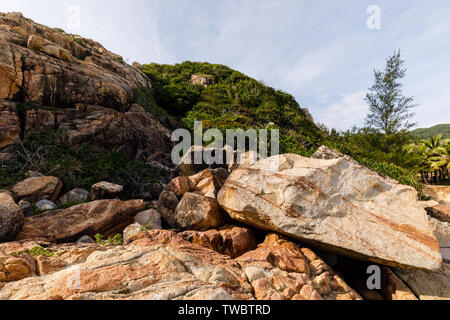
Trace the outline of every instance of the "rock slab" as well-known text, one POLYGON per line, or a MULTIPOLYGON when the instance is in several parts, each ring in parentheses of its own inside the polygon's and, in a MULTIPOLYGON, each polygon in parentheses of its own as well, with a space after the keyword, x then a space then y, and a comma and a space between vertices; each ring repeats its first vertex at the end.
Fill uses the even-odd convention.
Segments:
POLYGON ((67 209, 48 212, 37 216, 26 218, 23 228, 17 237, 17 240, 35 239, 44 239, 57 242, 74 242, 84 235, 95 237, 96 234, 101 234, 105 236, 109 236, 122 231, 126 226, 130 224, 137 213, 142 211, 145 207, 144 201, 140 200, 123 201, 117 200, 101 200, 73 206, 67 209))
POLYGON ((350 158, 324 159, 314 159, 289 154, 272 157, 261 161, 254 165, 237 169, 232 172, 218 195, 218 202, 230 215, 233 219, 261 229, 276 231, 341 254, 391 266, 435 270, 441 267, 442 259, 438 243, 431 230, 426 213, 417 200, 417 193, 413 188, 401 185, 396 182, 360 165, 350 158))

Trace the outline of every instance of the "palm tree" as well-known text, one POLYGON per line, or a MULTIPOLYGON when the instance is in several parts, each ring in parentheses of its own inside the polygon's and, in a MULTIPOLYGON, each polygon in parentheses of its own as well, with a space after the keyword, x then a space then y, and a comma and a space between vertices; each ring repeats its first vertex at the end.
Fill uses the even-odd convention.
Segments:
MULTIPOLYGON (((418 144, 413 144, 406 146, 405 151, 414 155, 418 156, 421 160, 420 168, 423 180, 427 181, 429 176, 426 172, 434 172, 431 177, 448 177, 448 171, 450 168, 450 139, 443 140, 441 134, 435 137, 432 137, 428 140, 423 140, 418 144)), ((434 178, 438 180, 442 178, 434 178)))

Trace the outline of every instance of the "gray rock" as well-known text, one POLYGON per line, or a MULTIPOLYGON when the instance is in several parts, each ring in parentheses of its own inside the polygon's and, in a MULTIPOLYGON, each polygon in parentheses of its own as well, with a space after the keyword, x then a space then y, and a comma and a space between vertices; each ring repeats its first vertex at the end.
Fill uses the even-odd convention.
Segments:
POLYGON ((142 226, 146 226, 148 230, 162 229, 161 220, 161 216, 159 212, 153 209, 149 209, 151 210, 144 211, 137 214, 134 220, 136 224, 137 223, 142 226))
POLYGON ((95 243, 95 240, 94 240, 90 237, 86 235, 82 237, 75 242, 80 243, 95 243))
POLYGON ((48 200, 41 200, 35 204, 38 209, 43 212, 44 211, 48 211, 53 210, 57 208, 56 204, 48 200))
POLYGON ((92 201, 98 200, 109 199, 113 199, 120 194, 123 190, 123 186, 116 184, 108 182, 101 182, 94 184, 91 188, 90 197, 92 201))
POLYGON ((20 201, 19 201, 18 205, 21 207, 24 217, 30 217, 34 215, 34 212, 31 203, 27 201, 23 200, 22 200, 20 201))
POLYGON ((79 203, 88 201, 90 196, 88 191, 85 189, 80 188, 76 188, 68 192, 59 198, 57 202, 59 205, 63 205, 69 203, 79 203))
POLYGON ((175 212, 176 209, 179 203, 179 201, 175 193, 171 191, 164 191, 160 196, 157 205, 157 209, 164 221, 172 227, 176 227, 176 221, 174 216, 175 212))
POLYGON ((45 176, 39 172, 35 171, 28 171, 25 175, 26 178, 33 178, 45 176))
POLYGON ((160 183, 148 183, 143 186, 140 192, 140 197, 145 200, 154 200, 158 199, 160 195, 163 191, 163 188, 160 183))

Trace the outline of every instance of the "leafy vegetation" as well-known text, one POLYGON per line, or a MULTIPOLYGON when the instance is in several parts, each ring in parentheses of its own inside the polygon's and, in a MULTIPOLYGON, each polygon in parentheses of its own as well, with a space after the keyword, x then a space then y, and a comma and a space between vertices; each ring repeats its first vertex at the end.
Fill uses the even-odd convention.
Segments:
POLYGON ((411 134, 415 139, 420 140, 428 139, 434 137, 435 137, 440 134, 443 139, 450 139, 450 124, 439 124, 441 125, 437 125, 430 128, 422 128, 411 131, 411 134))
POLYGON ((100 181, 111 181, 124 186, 123 198, 131 198, 137 196, 143 184, 155 181, 164 173, 162 169, 154 167, 145 163, 132 161, 125 156, 112 150, 100 148, 92 145, 84 144, 77 146, 69 146, 62 141, 63 131, 54 131, 48 130, 28 135, 23 141, 19 142, 16 162, 5 163, 1 164, 0 188, 5 188, 16 182, 24 179, 27 170, 34 170, 46 175, 55 175, 63 182, 64 188, 63 192, 76 188, 89 188, 94 184, 100 181))
POLYGON ((303 155, 310 155, 324 140, 326 135, 317 128, 315 124, 306 117, 305 113, 291 95, 269 87, 226 66, 206 63, 185 62, 177 65, 162 65, 154 64, 144 65, 144 72, 152 79, 153 91, 157 105, 164 109, 168 114, 178 118, 185 127, 193 131, 194 121, 203 121, 203 129, 216 128, 224 132, 227 129, 241 128, 245 130, 252 128, 257 130, 266 128, 268 124, 273 124, 272 128, 280 130, 280 153, 295 153, 303 155), (216 84, 207 87, 191 84, 191 76, 196 74, 213 76, 216 84))
POLYGON ((26 251, 16 252, 12 253, 12 255, 17 256, 21 256, 29 254, 33 256, 34 257, 44 256, 45 257, 52 257, 57 253, 48 250, 44 248, 41 246, 36 246, 26 251))
POLYGON ((121 234, 117 234, 112 237, 110 237, 106 240, 104 240, 102 235, 100 234, 96 234, 95 236, 95 240, 98 244, 103 246, 108 244, 111 245, 115 246, 119 246, 123 245, 124 241, 121 234))
POLYGON ((432 171, 442 169, 450 169, 450 139, 442 139, 442 136, 440 134, 435 137, 432 137, 427 140, 423 140, 418 143, 413 143, 405 147, 405 149, 409 155, 414 155, 419 157, 420 161, 420 169, 424 171, 432 171))
POLYGON ((152 225, 152 223, 150 223, 146 225, 141 225, 140 228, 140 232, 142 232, 149 231, 152 225))

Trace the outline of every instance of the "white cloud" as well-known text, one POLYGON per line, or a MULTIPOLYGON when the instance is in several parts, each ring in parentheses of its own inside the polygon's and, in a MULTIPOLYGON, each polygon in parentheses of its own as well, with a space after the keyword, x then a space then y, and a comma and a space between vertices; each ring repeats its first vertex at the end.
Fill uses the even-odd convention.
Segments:
POLYGON ((367 91, 361 91, 359 92, 355 92, 341 97, 341 99, 337 102, 324 107, 316 114, 312 114, 318 123, 324 123, 327 127, 342 130, 348 129, 355 125, 364 125, 364 120, 368 112, 368 106, 364 100, 366 95, 367 91))
POLYGON ((343 45, 333 45, 331 46, 323 47, 308 54, 300 59, 284 76, 281 81, 284 87, 290 90, 304 90, 312 87, 319 81, 323 81, 327 73, 334 70, 339 60, 343 58, 342 55, 344 51, 343 45))

